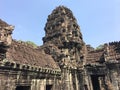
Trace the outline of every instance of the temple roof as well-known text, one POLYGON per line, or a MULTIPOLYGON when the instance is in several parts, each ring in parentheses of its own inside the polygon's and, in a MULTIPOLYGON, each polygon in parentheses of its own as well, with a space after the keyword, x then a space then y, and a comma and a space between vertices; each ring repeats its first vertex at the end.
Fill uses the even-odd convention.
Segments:
POLYGON ((89 64, 87 63, 91 64, 89 63, 95 63, 104 61, 104 49, 100 49, 102 50, 96 50, 88 52, 86 60, 87 60, 86 63, 89 64))
POLYGON ((104 48, 100 49, 101 50, 96 50, 88 51, 86 58, 87 57, 86 59, 88 61, 85 63, 90 63, 88 64, 93 63, 108 61, 108 62, 111 61, 115 61, 120 62, 120 41, 118 42, 111 42, 107 44, 108 43, 104 44, 104 48))
POLYGON ((21 42, 13 41, 12 44, 8 50, 6 57, 9 62, 16 62, 14 63, 29 65, 34 66, 38 66, 48 68, 59 69, 59 66, 58 66, 50 55, 44 53, 44 51, 40 51, 40 49, 38 48, 34 48, 33 46, 25 44, 25 42, 21 42))

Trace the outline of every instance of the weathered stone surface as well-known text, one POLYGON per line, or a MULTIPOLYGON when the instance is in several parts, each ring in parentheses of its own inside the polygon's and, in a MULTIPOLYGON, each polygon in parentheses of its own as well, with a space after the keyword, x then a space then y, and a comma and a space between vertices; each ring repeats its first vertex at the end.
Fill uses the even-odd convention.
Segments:
MULTIPOLYGON (((77 21, 74 16, 73 17, 72 11, 67 8, 63 6, 59 6, 61 7, 58 7, 54 10, 53 10, 52 14, 48 17, 45 29, 46 34, 44 38, 43 37, 44 44, 43 46, 48 48, 47 51, 51 52, 49 54, 53 56, 55 60, 56 61, 58 62, 60 66, 65 67, 63 66, 67 67, 76 68, 80 65, 78 63, 83 61, 81 59, 80 61, 80 56, 84 58, 82 51, 84 44, 82 37, 82 35, 80 31, 80 27, 78 26, 77 21), (53 45, 50 47, 48 47, 48 45, 53 45), (54 48, 55 47, 57 48, 54 48)), ((45 49, 46 52, 46 48, 45 49)))
POLYGON ((45 37, 43 37, 43 42, 45 43, 41 46, 37 47, 36 48, 31 45, 21 41, 17 41, 13 40, 12 39, 11 35, 14 28, 13 26, 9 25, 5 22, 0 19, 0 90, 120 90, 120 42, 113 42, 106 44, 104 44, 103 48, 97 50, 93 48, 89 45, 85 45, 80 29, 79 24, 78 26, 77 21, 73 15, 71 10, 63 6, 60 6, 55 9, 52 12, 48 17, 47 22, 45 26, 45 37))
POLYGON ((14 28, 13 26, 9 25, 5 22, 0 19, 0 63, 2 59, 3 60, 6 56, 6 52, 8 47, 12 42, 12 38, 11 35, 14 28))

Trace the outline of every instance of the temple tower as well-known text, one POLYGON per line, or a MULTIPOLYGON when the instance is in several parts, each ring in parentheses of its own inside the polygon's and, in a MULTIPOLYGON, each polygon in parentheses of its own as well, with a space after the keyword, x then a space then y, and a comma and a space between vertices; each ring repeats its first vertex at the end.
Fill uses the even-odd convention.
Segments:
POLYGON ((68 60, 69 58, 69 61, 73 61, 78 62, 82 61, 83 57, 83 55, 81 55, 82 47, 83 49, 84 44, 81 32, 80 33, 80 28, 77 23, 77 21, 73 15, 71 10, 63 6, 60 6, 58 7, 54 10, 52 11, 51 15, 48 16, 47 22, 45 28, 45 37, 43 39, 44 44, 52 44, 58 48, 61 52, 62 55, 63 53, 68 60), (81 61, 80 59, 81 56, 81 61))
MULTIPOLYGON (((62 75, 62 84, 64 85, 61 87, 65 89, 63 90, 79 90, 80 86, 77 84, 80 83, 78 79, 78 70, 83 68, 84 53, 85 45, 83 41, 82 34, 81 35, 79 24, 78 26, 77 21, 73 15, 72 11, 69 9, 63 6, 59 6, 54 10, 52 11, 51 15, 48 16, 47 22, 45 28, 45 37, 43 38, 44 46, 46 45, 45 51, 47 54, 51 54, 56 62, 58 63, 61 68, 63 74, 62 75)), ((81 81, 83 81, 82 79, 81 81)))

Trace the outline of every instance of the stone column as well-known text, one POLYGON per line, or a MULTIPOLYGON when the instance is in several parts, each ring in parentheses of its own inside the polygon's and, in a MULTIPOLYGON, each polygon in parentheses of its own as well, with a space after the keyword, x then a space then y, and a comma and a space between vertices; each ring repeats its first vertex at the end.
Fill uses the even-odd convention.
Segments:
POLYGON ((79 76, 79 90, 85 90, 84 84, 85 85, 84 75, 85 75, 83 70, 80 70, 78 74, 79 76))
POLYGON ((119 90, 118 83, 118 78, 119 80, 117 72, 113 70, 109 71, 111 72, 110 75, 112 77, 110 77, 112 81, 112 84, 114 85, 112 85, 114 89, 115 90, 119 90))
POLYGON ((67 90, 73 90, 72 79, 72 74, 69 72, 71 71, 65 68, 62 70, 62 84, 61 89, 64 90, 62 89, 67 90))
POLYGON ((76 70, 75 71, 75 78, 76 86, 76 90, 79 90, 79 83, 78 76, 76 70))
POLYGON ((40 90, 40 80, 39 79, 35 82, 37 82, 36 89, 36 90, 40 90))
POLYGON ((119 87, 119 79, 120 81, 119 76, 120 76, 119 73, 120 75, 119 71, 120 72, 119 68, 119 64, 115 63, 112 63, 108 64, 108 66, 109 74, 108 72, 109 76, 108 74, 109 78, 109 82, 110 81, 108 84, 107 82, 108 86, 110 82, 110 85, 112 86, 113 90, 120 90, 119 87))
POLYGON ((66 90, 70 90, 69 77, 69 70, 65 69, 64 79, 65 81, 65 88, 66 90))
POLYGON ((33 79, 31 83, 31 90, 36 90, 36 79, 33 79))
POLYGON ((89 73, 87 77, 88 77, 88 82, 87 80, 88 84, 87 83, 88 86, 88 90, 93 90, 93 86, 91 76, 89 73))
POLYGON ((53 85, 52 88, 52 90, 61 90, 60 88, 61 86, 61 82, 60 84, 61 80, 60 79, 59 80, 55 74, 53 82, 51 85, 53 85))
POLYGON ((106 90, 105 82, 105 78, 103 77, 99 77, 99 81, 100 87, 101 90, 106 90))
POLYGON ((46 90, 46 79, 41 79, 39 82, 40 86, 40 89, 38 90, 46 90))
POLYGON ((46 90, 46 79, 40 79, 42 80, 38 79, 33 79, 32 81, 31 90, 46 90))
POLYGON ((84 88, 87 88, 84 90, 92 90, 92 85, 91 78, 86 69, 84 71, 84 88))
MULTIPOLYGON (((69 71, 69 88, 70 86, 69 90, 74 90, 73 87, 73 77, 71 71, 69 71)), ((76 83, 77 83, 77 82, 76 81, 76 83)))

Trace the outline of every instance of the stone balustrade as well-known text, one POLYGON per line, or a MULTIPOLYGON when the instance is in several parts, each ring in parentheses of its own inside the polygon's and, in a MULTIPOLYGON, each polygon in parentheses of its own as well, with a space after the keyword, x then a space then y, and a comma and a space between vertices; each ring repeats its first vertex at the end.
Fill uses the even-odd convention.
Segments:
POLYGON ((32 66, 25 64, 19 64, 14 62, 10 62, 7 60, 3 60, 3 63, 0 64, 0 68, 9 69, 18 70, 22 71, 21 70, 25 71, 25 70, 33 72, 42 73, 51 74, 56 75, 60 75, 61 73, 60 69, 55 69, 44 67, 32 66))

